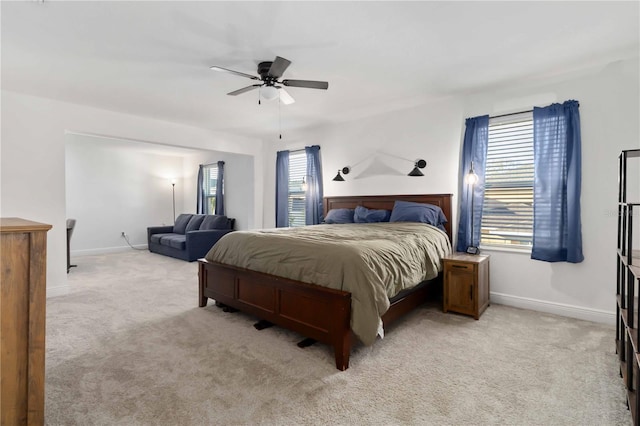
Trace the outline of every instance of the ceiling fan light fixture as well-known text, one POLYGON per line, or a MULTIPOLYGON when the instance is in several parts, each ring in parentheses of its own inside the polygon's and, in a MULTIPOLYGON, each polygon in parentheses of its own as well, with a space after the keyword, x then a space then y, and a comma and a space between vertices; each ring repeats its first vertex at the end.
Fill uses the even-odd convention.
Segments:
POLYGON ((261 87, 260 93, 261 97, 265 100, 273 100, 279 97, 279 92, 277 88, 273 86, 266 86, 262 88, 261 87))

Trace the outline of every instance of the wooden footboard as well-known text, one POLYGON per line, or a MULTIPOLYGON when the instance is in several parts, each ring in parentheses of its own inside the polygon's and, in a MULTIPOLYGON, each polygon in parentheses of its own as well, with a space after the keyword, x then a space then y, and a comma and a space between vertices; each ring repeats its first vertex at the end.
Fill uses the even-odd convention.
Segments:
POLYGON ((206 306, 208 298, 248 313, 334 347, 336 367, 342 371, 348 369, 351 344, 350 318, 351 314, 351 293, 296 281, 199 259, 199 307, 206 306))

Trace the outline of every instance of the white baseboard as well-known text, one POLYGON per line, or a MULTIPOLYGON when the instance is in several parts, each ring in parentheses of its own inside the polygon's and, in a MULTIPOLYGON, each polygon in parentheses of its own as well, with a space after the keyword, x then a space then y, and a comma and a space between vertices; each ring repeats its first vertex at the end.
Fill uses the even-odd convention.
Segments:
MULTIPOLYGON (((133 250, 130 246, 126 246, 110 247, 91 249, 79 250, 75 250, 70 252, 71 257, 82 256, 99 255, 113 253, 123 252, 133 250)), ((138 249, 146 249, 148 248, 147 244, 139 244, 132 246, 138 249)))
POLYGON ((548 313, 600 323, 611 325, 615 325, 615 312, 606 311, 565 304, 534 299, 510 295, 500 293, 490 292, 490 298, 492 303, 501 304, 509 306, 548 313))

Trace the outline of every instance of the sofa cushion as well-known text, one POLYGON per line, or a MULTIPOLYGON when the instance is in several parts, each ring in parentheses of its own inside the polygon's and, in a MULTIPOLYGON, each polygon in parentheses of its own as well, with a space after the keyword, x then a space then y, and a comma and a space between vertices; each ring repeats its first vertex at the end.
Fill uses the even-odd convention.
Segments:
POLYGON ((186 227, 185 232, 185 233, 191 231, 197 230, 200 229, 201 224, 205 217, 205 215, 199 214, 194 214, 189 221, 186 227))
POLYGON ((170 233, 160 233, 156 234, 152 234, 150 237, 150 242, 158 244, 162 243, 161 242, 161 238, 167 236, 174 235, 176 234, 170 233))
POLYGON ((186 230, 186 228, 190 220, 193 215, 191 214, 180 214, 176 220, 174 225, 173 232, 177 234, 185 234, 186 230))
POLYGON ((186 236, 184 235, 173 234, 165 236, 161 239, 161 245, 168 246, 180 250, 185 250, 186 246, 186 236))
POLYGON ((207 215, 200 226, 200 230, 223 229, 229 229, 228 218, 224 215, 207 215))

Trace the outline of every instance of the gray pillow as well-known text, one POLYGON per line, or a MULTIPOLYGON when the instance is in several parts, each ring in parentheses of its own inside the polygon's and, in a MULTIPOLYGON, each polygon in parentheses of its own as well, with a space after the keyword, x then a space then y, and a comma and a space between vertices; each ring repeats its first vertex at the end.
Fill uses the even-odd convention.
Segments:
POLYGON ((200 226, 200 230, 223 229, 229 229, 227 216, 223 215, 206 215, 200 226))
POLYGON ((191 214, 180 214, 176 220, 173 228, 173 232, 179 234, 185 234, 186 228, 190 220, 193 215, 191 214))

